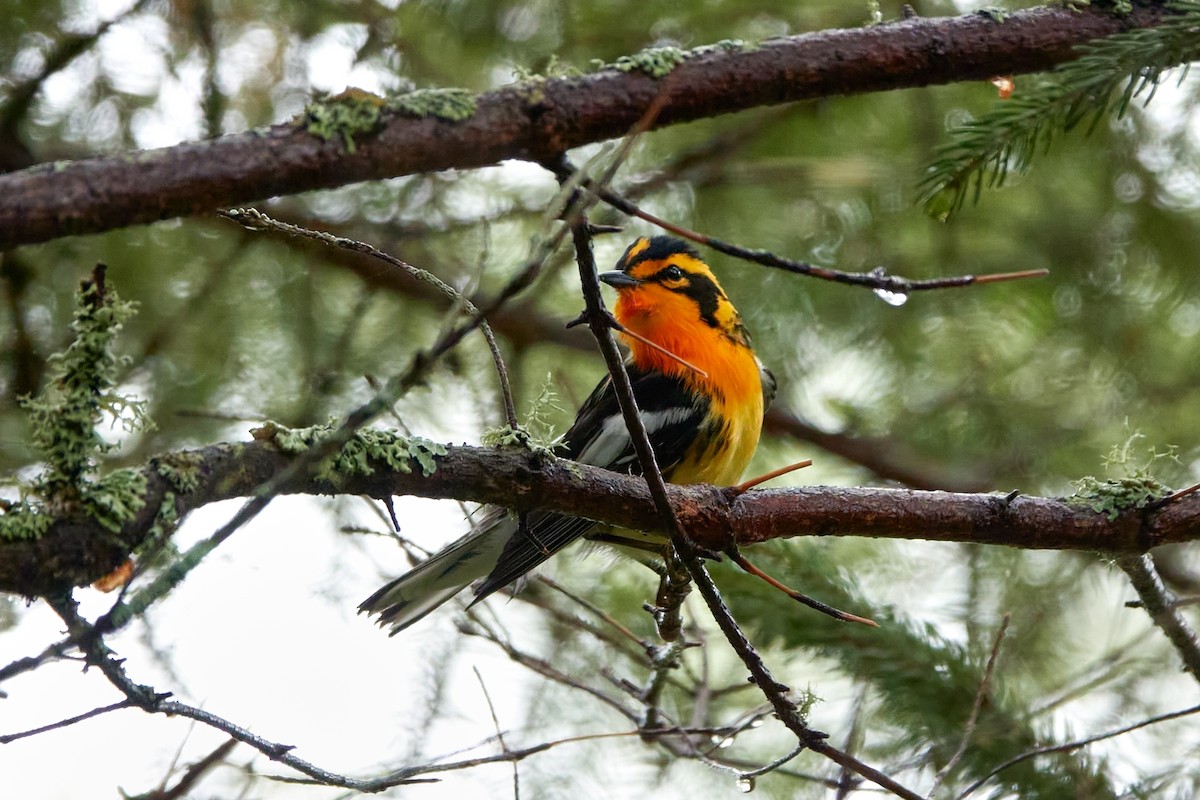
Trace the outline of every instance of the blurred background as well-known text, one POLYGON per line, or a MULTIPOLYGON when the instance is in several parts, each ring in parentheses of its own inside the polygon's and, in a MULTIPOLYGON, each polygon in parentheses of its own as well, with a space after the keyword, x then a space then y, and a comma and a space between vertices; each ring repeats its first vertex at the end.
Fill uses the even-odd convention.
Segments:
MULTIPOLYGON (((916 294, 898 306, 865 290, 811 280, 706 253, 781 385, 774 416, 751 473, 812 457, 816 465, 784 481, 1066 495, 1081 476, 1121 477, 1141 469, 1178 488, 1200 480, 1200 270, 1199 81, 1172 74, 1147 106, 1063 137, 1024 174, 939 223, 918 204, 920 176, 955 127, 1001 103, 993 84, 972 82, 759 109, 656 131, 640 140, 613 185, 655 214, 719 238, 844 271, 886 270, 914 279, 1046 268, 1048 278, 916 294)), ((361 777, 459 752, 455 759, 498 752, 497 725, 511 747, 633 728, 630 719, 571 680, 639 709, 618 681, 641 685, 648 675, 643 652, 570 598, 534 581, 519 601, 491 600, 465 636, 451 607, 393 640, 353 613, 357 603, 408 563, 379 508, 348 498, 283 498, 203 564, 176 592, 110 641, 134 677, 280 742, 327 769, 361 777), (495 641, 551 663, 568 681, 536 676, 495 641)), ((661 42, 687 47, 867 24, 874 10, 866 2, 449 0, 365 2, 6 0, 0 35, 0 168, 160 147, 289 120, 318 93, 455 85, 482 92, 534 74, 566 75, 661 42)), ((790 539, 754 548, 755 560, 810 594, 883 623, 881 631, 848 630, 721 564, 712 568, 734 611, 784 683, 812 693, 811 725, 921 792, 957 748, 1003 614, 1013 615, 972 744, 936 796, 955 797, 1011 755, 1121 726, 1197 702, 1196 686, 1142 611, 1123 607, 1134 592, 1103 555, 919 542, 790 539)), ((249 232, 212 214, 5 252, 0 273, 0 461, 10 498, 39 465, 17 398, 41 387, 47 356, 68 343, 73 293, 98 260, 109 264, 109 281, 139 308, 119 342, 130 361, 121 390, 145 398, 156 429, 130 435, 115 426, 113 466, 143 464, 152 453, 242 439, 264 418, 301 426, 340 417, 371 396, 366 376, 391 376, 436 336, 447 309, 378 263, 278 236, 249 232)), ((523 260, 557 187, 550 173, 526 163, 421 175, 272 200, 259 207, 277 218, 372 243, 469 293, 499 288, 523 260)), ((186 722, 125 710, 0 747, 0 776, 16 797, 106 797, 165 788, 224 737, 186 722)), ((1188 718, 1077 750, 1027 761, 992 778, 974 797, 1195 797, 1200 729, 1188 718)), ((497 328, 523 416, 534 409, 561 433, 604 369, 585 333, 561 329, 582 307, 572 255, 566 248, 497 328)), ((520 762, 520 792, 532 797, 734 796, 737 776, 631 736, 566 744, 520 762)), ((695 599, 687 614, 697 641, 663 704, 681 724, 724 725, 762 716, 738 736, 714 738, 712 757, 746 769, 784 755, 790 743, 695 599)), ((385 422, 435 440, 474 443, 504 418, 482 338, 460 346, 385 422)), ((34 727, 120 699, 101 676, 65 660, 7 682, 0 704, 0 735, 34 727)), ((637 563, 565 553, 545 573, 649 640, 655 577, 637 563)), ((189 796, 337 798, 345 791, 270 781, 285 770, 239 746, 189 796)), ((60 636, 61 622, 41 604, 0 599, 0 663, 37 653, 60 636)), ((807 753, 754 785, 761 796, 875 797, 875 788, 832 788, 842 776, 832 763, 807 753)), ((396 503, 404 537, 433 550, 468 525, 455 503, 405 499, 396 503)), ((404 797, 499 796, 514 792, 511 764, 438 774, 441 783, 391 790, 404 797)), ((601 208, 592 219, 627 227, 595 243, 602 269, 651 226, 601 208)), ((1162 572, 1183 595, 1196 592, 1194 548, 1157 553, 1162 572)), ((237 505, 208 507, 184 523, 180 546, 212 533, 237 505)), ((921 16, 969 13, 980 3, 917 2, 921 16)), ((112 602, 89 588, 76 593, 93 616, 112 602)), ((899 17, 900 3, 880 2, 883 17, 899 17)), ((599 145, 572 154, 581 164, 599 145)))

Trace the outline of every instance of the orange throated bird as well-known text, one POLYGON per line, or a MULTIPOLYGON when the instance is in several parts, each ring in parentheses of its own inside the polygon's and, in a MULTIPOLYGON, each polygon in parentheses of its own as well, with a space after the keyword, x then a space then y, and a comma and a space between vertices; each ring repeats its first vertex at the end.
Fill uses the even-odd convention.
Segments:
MULTIPOLYGON (((765 409, 774 395, 774 378, 755 356, 747 329, 713 273, 691 246, 675 238, 660 236, 635 240, 612 270, 598 277, 618 292, 613 314, 626 329, 661 348, 620 333, 630 351, 626 363, 634 395, 664 478, 674 483, 707 483, 724 486, 737 482, 758 444, 765 409)), ((538 510, 527 514, 527 533, 502 508, 489 512, 471 532, 405 574, 382 587, 362 604, 359 610, 379 615, 378 623, 398 633, 480 578, 473 604, 524 575, 571 542, 581 537, 645 547, 648 542, 667 543, 667 538, 610 528, 585 519, 538 510)), ((629 474, 642 473, 609 376, 604 378, 591 394, 561 441, 562 456, 579 462, 629 474)))

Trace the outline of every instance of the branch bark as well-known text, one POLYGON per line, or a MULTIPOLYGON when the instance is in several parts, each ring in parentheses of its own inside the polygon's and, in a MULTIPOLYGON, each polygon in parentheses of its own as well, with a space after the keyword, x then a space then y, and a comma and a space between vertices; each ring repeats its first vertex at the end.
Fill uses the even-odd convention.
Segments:
POLYGON ((1158 3, 1118 18, 1096 9, 1039 8, 1010 14, 1001 23, 982 13, 949 18, 913 19, 881 26, 826 31, 778 39, 743 49, 712 48, 680 64, 664 79, 609 68, 589 75, 513 85, 480 95, 475 115, 461 122, 390 116, 376 135, 364 138, 351 154, 340 142, 324 142, 292 123, 140 153, 44 165, 0 176, 0 249, 193 214, 273 196, 437 170, 478 168, 514 158, 542 161, 567 149, 624 134, 660 95, 664 105, 654 124, 659 127, 757 107, 828 96, 880 91, 1043 70, 1076 58, 1075 46, 1126 30, 1157 25, 1166 13, 1158 3))
MULTIPOLYGON (((687 532, 700 544, 718 549, 729 535, 742 545, 795 536, 859 536, 965 542, 1043 549, 1095 550, 1116 553, 1141 553, 1156 545, 1200 539, 1200 494, 1190 495, 1153 512, 1126 511, 1110 522, 1106 515, 1059 499, 873 488, 799 487, 751 491, 734 498, 718 487, 702 486, 669 486, 670 499, 687 532)), ((523 511, 544 507, 634 529, 663 531, 663 523, 643 480, 529 452, 450 445, 432 476, 424 477, 416 463, 407 474, 376 463, 372 475, 341 476, 336 484, 315 477, 296 479, 282 490, 287 494, 359 494, 377 497, 408 495, 492 503, 523 511)), ((58 519, 40 539, 0 542, 0 591, 27 596, 45 596, 73 585, 86 585, 112 570, 150 536, 156 514, 168 492, 175 492, 175 507, 179 516, 212 502, 248 496, 299 457, 284 454, 268 440, 247 443, 212 445, 177 458, 197 465, 199 484, 192 492, 179 493, 152 463, 145 471, 148 487, 145 509, 116 533, 84 518, 58 519)))

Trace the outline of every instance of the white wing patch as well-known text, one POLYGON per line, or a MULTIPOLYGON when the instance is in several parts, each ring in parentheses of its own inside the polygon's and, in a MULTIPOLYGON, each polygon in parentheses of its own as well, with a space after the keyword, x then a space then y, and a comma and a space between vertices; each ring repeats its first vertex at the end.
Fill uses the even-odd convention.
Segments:
MULTIPOLYGON (((631 440, 623 417, 619 414, 605 419, 598 434, 584 447, 578 458, 581 463, 608 468, 613 468, 629 463, 636 458, 636 454, 625 452, 631 449, 631 440)), ((667 409, 649 412, 641 412, 641 417, 651 439, 657 431, 666 426, 684 421, 696 412, 690 407, 677 406, 667 409)))

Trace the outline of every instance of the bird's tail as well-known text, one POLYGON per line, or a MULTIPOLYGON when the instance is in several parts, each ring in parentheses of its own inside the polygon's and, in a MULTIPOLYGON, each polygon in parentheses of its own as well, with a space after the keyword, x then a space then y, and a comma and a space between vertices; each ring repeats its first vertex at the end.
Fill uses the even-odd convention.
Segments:
POLYGON ((503 518, 485 521, 474 530, 401 576, 384 585, 359 606, 359 613, 378 614, 378 625, 390 627, 389 635, 395 635, 419 620, 478 579, 487 576, 495 567, 512 531, 503 518))

